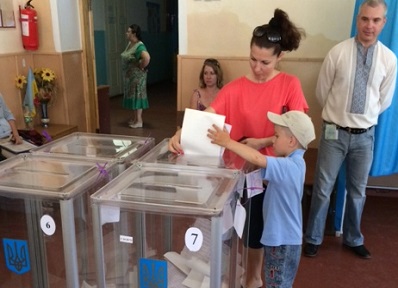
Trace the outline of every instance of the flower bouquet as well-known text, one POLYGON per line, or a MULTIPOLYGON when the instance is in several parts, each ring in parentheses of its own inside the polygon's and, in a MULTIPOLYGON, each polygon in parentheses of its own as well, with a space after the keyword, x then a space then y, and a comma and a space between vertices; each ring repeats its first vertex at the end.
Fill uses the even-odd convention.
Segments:
POLYGON ((40 106, 42 113, 42 121, 48 123, 47 106, 53 104, 55 100, 56 88, 56 82, 55 84, 56 77, 54 71, 49 68, 38 68, 32 72, 30 68, 29 72, 28 77, 22 75, 18 75, 15 79, 17 87, 23 91, 22 93, 25 97, 23 102, 25 123, 28 125, 29 122, 33 122, 33 118, 36 114, 35 106, 40 106))
POLYGON ((34 69, 34 77, 37 85, 38 91, 37 97, 35 97, 34 102, 35 100, 35 104, 44 103, 50 104, 54 101, 55 93, 55 74, 51 69, 47 68, 42 68, 38 69, 34 69))
MULTIPOLYGON (((51 104, 54 100, 56 89, 55 81, 56 77, 54 71, 49 68, 39 68, 34 70, 33 74, 34 76, 34 83, 32 83, 33 89, 33 100, 35 105, 39 105, 40 103, 44 103, 51 104)), ((17 87, 22 90, 26 90, 26 87, 28 83, 26 76, 22 75, 18 75, 15 79, 17 87)))

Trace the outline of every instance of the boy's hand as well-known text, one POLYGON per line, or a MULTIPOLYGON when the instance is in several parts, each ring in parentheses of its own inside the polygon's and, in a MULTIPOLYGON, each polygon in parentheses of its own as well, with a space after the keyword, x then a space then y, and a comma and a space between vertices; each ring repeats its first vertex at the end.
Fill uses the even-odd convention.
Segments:
POLYGON ((221 129, 217 126, 213 124, 213 126, 212 124, 213 129, 208 129, 208 133, 207 136, 212 140, 211 143, 219 145, 225 148, 230 141, 230 136, 226 129, 223 130, 221 129))

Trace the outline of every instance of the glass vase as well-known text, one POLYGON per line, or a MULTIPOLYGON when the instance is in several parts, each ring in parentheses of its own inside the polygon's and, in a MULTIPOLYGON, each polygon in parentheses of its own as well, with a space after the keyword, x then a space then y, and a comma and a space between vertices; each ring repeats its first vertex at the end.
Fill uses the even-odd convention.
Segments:
POLYGON ((41 111, 41 122, 43 127, 48 127, 50 120, 48 116, 48 102, 42 102, 40 103, 41 111))

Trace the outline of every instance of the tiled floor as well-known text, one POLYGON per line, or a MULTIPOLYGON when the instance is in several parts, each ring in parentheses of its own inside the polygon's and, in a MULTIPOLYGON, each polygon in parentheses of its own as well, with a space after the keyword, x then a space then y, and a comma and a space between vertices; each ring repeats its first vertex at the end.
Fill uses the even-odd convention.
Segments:
MULTIPOLYGON (((302 257, 294 288, 353 288, 374 287, 383 288, 398 287, 398 191, 390 190, 372 190, 368 189, 368 196, 363 215, 362 231, 365 237, 365 243, 372 254, 372 259, 368 260, 359 259, 353 253, 342 246, 342 238, 331 235, 326 236, 316 258, 310 258, 302 257)), ((177 126, 181 124, 181 119, 177 120, 176 106, 176 83, 162 83, 148 86, 150 108, 144 112, 144 127, 139 129, 132 129, 127 126, 127 121, 130 116, 128 111, 121 109, 121 97, 114 97, 111 101, 111 134, 146 136, 155 137, 157 143, 164 139, 173 135, 177 126)))

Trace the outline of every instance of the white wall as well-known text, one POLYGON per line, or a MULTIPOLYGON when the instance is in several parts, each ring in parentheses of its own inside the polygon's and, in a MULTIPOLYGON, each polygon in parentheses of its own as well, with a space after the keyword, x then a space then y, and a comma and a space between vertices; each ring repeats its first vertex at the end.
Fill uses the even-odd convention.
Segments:
POLYGON ((78 0, 50 0, 50 4, 52 17, 53 35, 55 50, 57 52, 74 51, 82 49, 82 45, 80 27, 79 7, 78 0))
POLYGON ((273 14, 275 8, 280 8, 286 12, 297 26, 304 28, 307 34, 298 51, 292 53, 291 57, 310 57, 316 58, 323 57, 332 46, 344 39, 349 37, 352 23, 355 0, 303 0, 299 1, 285 0, 221 0, 217 1, 199 0, 179 0, 179 51, 180 55, 247 56, 251 34, 256 26, 268 23, 273 14))

